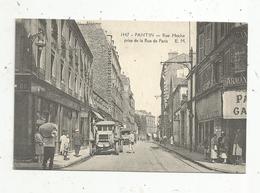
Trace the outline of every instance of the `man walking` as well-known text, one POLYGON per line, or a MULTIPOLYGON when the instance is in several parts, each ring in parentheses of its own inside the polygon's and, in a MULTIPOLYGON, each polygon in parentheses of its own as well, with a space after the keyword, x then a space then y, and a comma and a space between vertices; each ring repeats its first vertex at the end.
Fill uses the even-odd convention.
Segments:
POLYGON ((55 151, 55 145, 57 133, 57 129, 55 129, 50 133, 52 134, 48 137, 43 137, 44 149, 44 154, 43 165, 42 165, 44 170, 45 168, 46 170, 48 159, 49 161, 49 168, 50 170, 53 169, 53 163, 55 151))
POLYGON ((133 132, 131 132, 129 137, 130 139, 129 147, 130 151, 130 152, 135 153, 134 151, 134 147, 135 137, 133 132))
POLYGON ((81 156, 79 154, 81 146, 82 140, 81 136, 80 135, 78 128, 76 131, 75 129, 75 133, 73 137, 74 148, 75 150, 75 155, 73 155, 77 157, 81 156))

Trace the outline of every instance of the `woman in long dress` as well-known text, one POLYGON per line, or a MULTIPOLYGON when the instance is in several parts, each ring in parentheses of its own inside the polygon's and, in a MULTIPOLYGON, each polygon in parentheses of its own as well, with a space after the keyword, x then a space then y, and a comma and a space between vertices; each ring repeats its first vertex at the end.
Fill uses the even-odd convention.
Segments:
POLYGON ((227 154, 228 148, 227 143, 226 136, 224 132, 223 133, 222 131, 221 136, 219 140, 219 155, 220 157, 223 161, 223 163, 226 163, 227 159, 227 154))
POLYGON ((211 139, 211 144, 210 149, 211 147, 211 152, 210 159, 211 157, 211 161, 213 164, 218 157, 217 156, 217 147, 218 141, 217 140, 217 136, 215 133, 211 139))
POLYGON ((239 164, 240 160, 241 162, 242 154, 242 146, 241 141, 242 143, 241 135, 241 131, 239 128, 236 132, 233 145, 233 150, 232 155, 234 156, 235 160, 235 164, 239 164))
POLYGON ((63 133, 63 134, 60 138, 60 154, 63 155, 64 154, 65 144, 67 141, 67 137, 65 133, 63 133))
POLYGON ((44 146, 43 145, 43 138, 41 134, 40 134, 38 129, 37 128, 35 135, 34 134, 35 150, 35 154, 36 160, 40 163, 42 163, 43 159, 44 146))

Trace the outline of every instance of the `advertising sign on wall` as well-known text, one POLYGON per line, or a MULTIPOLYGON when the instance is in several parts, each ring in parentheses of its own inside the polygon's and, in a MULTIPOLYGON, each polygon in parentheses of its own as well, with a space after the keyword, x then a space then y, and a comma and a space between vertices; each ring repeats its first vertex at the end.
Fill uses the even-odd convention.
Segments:
POLYGON ((247 112, 246 109, 247 95, 246 91, 227 91, 223 93, 223 118, 226 119, 246 119, 247 112))

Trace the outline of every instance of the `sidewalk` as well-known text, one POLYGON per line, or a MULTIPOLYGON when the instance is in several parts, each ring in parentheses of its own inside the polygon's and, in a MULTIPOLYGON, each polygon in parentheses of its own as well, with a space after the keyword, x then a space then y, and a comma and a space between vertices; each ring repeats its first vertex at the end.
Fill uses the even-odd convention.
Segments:
MULTIPOLYGON (((80 155, 82 156, 76 157, 74 155, 74 151, 69 152, 69 160, 64 160, 64 157, 61 155, 55 154, 54 161, 53 169, 60 169, 71 165, 87 159, 90 158, 90 150, 89 148, 85 148, 80 150, 80 155)), ((14 161, 13 168, 14 169, 30 170, 28 169, 36 170, 41 170, 42 168, 42 167, 41 163, 37 163, 29 161, 14 161)), ((48 162, 47 164, 47 169, 48 167, 48 162)))
POLYGON ((173 146, 175 145, 165 144, 167 145, 156 143, 159 145, 165 148, 174 152, 188 160, 193 162, 199 165, 208 169, 213 170, 224 173, 238 173, 242 174, 245 173, 245 165, 235 165, 231 164, 215 163, 211 163, 206 160, 205 161, 205 157, 203 154, 195 152, 191 152, 187 149, 181 147, 173 146))

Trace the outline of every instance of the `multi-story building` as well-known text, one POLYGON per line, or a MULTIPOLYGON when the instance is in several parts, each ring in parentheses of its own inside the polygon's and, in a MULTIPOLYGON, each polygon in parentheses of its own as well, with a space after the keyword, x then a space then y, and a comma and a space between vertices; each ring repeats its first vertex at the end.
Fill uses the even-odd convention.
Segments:
POLYGON ((149 111, 149 113, 144 110, 136 110, 135 113, 135 119, 138 129, 138 137, 142 139, 149 139, 151 138, 153 134, 157 134, 157 128, 155 124, 155 116, 153 116, 149 111))
POLYGON ((14 139, 14 154, 15 158, 30 158, 34 155, 33 137, 38 121, 43 120, 57 124, 59 136, 61 135, 62 131, 66 131, 71 136, 74 129, 79 129, 86 142, 88 137, 89 117, 88 99, 92 89, 91 71, 91 67, 93 56, 75 21, 73 20, 57 20, 35 19, 16 19, 15 72, 15 108, 14 139))
POLYGON ((81 31, 87 42, 94 57, 93 64, 93 102, 95 107, 98 111, 105 119, 110 120, 114 120, 123 123, 123 95, 122 97, 123 84, 121 78, 121 67, 119 61, 119 57, 111 35, 107 35, 103 29, 100 23, 84 23, 78 24, 81 31))
POLYGON ((169 119, 169 113, 171 110, 169 107, 168 103, 169 97, 178 85, 183 83, 184 82, 189 71, 188 68, 189 62, 189 56, 186 54, 178 54, 177 52, 173 52, 168 54, 169 57, 167 61, 163 62, 162 63, 162 67, 160 84, 161 94, 161 108, 160 123, 159 127, 161 131, 160 130, 161 137, 166 136, 169 138, 173 135, 173 124, 169 119), (183 63, 186 62, 187 60, 187 63, 183 63))
POLYGON ((202 151, 202 147, 203 141, 215 134, 219 136, 221 132, 225 132, 229 142, 229 155, 232 155, 232 145, 234 141, 235 132, 239 129, 242 133, 242 141, 243 157, 245 160, 246 142, 246 100, 247 94, 246 90, 247 86, 247 24, 237 23, 219 23, 199 22, 197 25, 197 66, 195 70, 196 78, 196 112, 197 126, 195 129, 195 146, 198 151, 202 151))
POLYGON ((135 131, 136 127, 135 118, 135 102, 132 91, 131 92, 130 79, 125 75, 121 75, 121 77, 123 84, 123 94, 122 92, 123 98, 123 110, 124 108, 123 117, 123 122, 127 129, 135 131))
POLYGON ((187 98, 188 90, 187 83, 183 83, 178 85, 175 89, 170 95, 168 104, 169 108, 169 115, 168 119, 171 124, 172 128, 171 134, 172 133, 173 140, 176 145, 179 145, 187 148, 189 146, 190 142, 190 138, 188 120, 187 102, 187 98))

